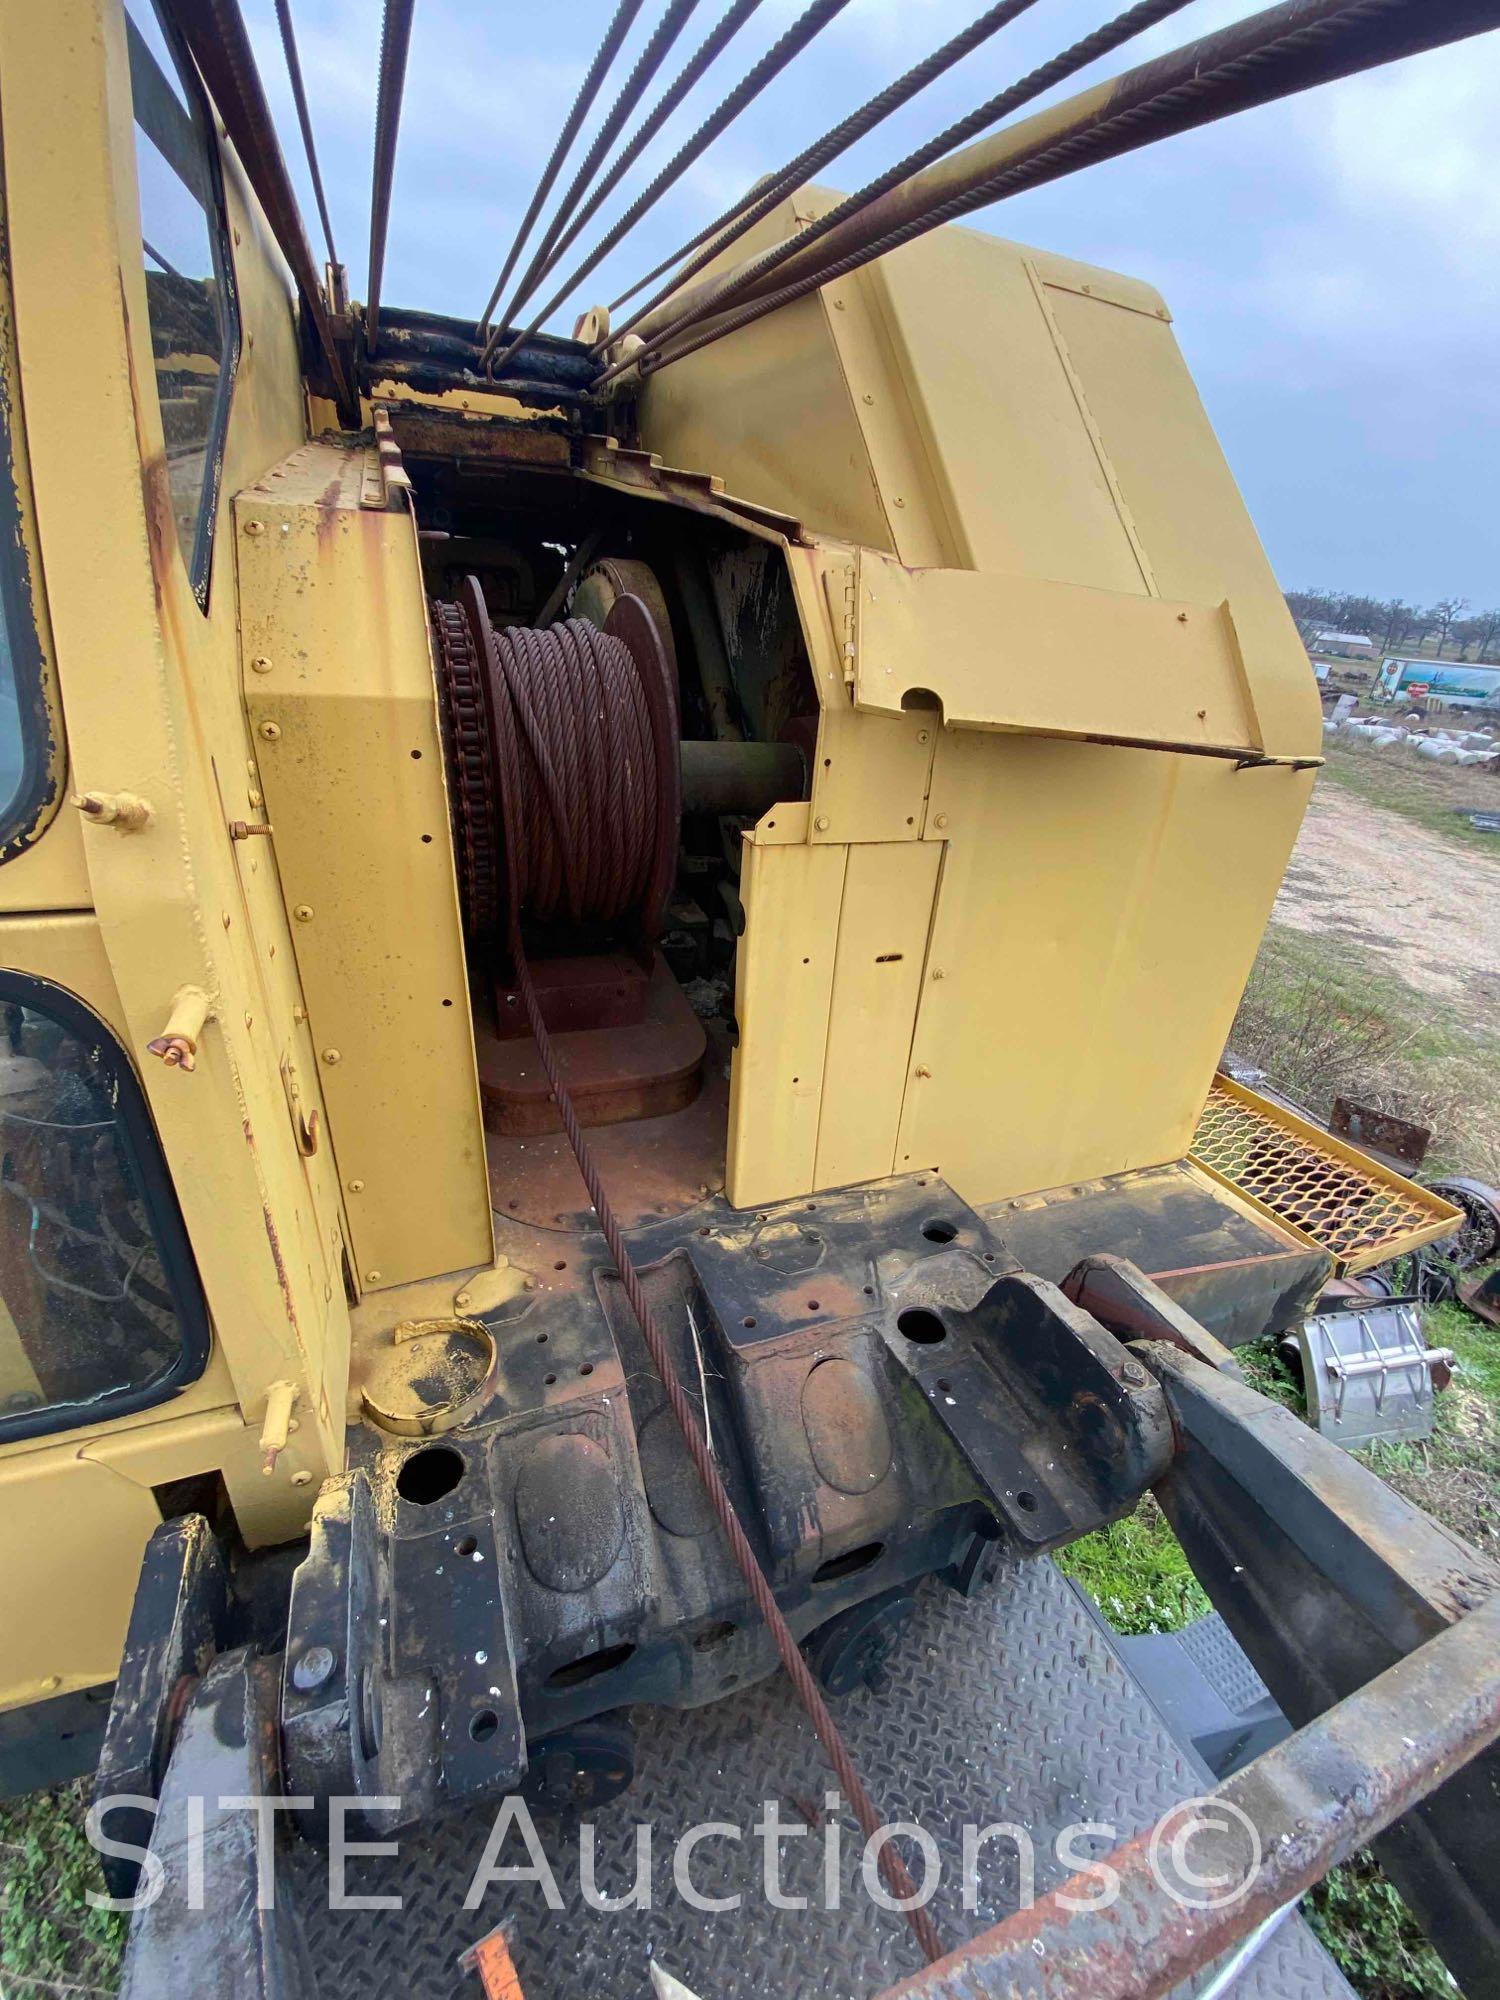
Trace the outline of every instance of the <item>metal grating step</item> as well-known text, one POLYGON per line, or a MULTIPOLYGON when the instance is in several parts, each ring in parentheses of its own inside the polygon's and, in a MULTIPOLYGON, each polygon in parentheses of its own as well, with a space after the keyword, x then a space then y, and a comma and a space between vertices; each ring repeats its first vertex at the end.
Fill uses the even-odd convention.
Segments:
POLYGON ((1212 1086, 1189 1151, 1192 1160, 1262 1210, 1333 1257, 1337 1275, 1355 1274, 1452 1233, 1464 1219, 1451 1205, 1276 1104, 1220 1075, 1212 1086))

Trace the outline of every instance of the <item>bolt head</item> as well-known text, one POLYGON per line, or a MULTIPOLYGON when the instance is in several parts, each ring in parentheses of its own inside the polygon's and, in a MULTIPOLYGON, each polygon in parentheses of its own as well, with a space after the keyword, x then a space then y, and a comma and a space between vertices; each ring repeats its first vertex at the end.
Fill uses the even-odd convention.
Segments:
POLYGON ((332 1676, 336 1663, 332 1649, 322 1644, 315 1644, 307 1649, 294 1663, 292 1671, 293 1684, 299 1691, 310 1692, 323 1686, 332 1676))
POLYGON ((266 656, 257 656, 251 661, 252 671, 258 674, 268 674, 272 669, 272 661, 266 656))
POLYGON ((358 1193, 363 1192, 366 1184, 364 1179, 355 1177, 348 1182, 348 1190, 352 1193, 358 1193))
POLYGON ((293 914, 296 921, 303 923, 311 921, 314 915, 313 907, 305 903, 300 903, 294 907, 293 914))
POLYGON ((948 824, 948 816, 941 813, 935 816, 934 823, 935 827, 939 829, 945 828, 948 824))
POLYGON ((1129 1386, 1144 1386, 1149 1379, 1146 1369, 1134 1362, 1127 1362, 1121 1369, 1122 1378, 1129 1386))
POLYGON ((828 831, 830 824, 830 818, 826 815, 819 815, 815 820, 815 828, 820 831, 828 831))
POLYGON ((383 1274, 377 1269, 370 1269, 365 1274, 365 1283, 372 1285, 378 1284, 381 1280, 383 1274))
POLYGON ((263 740, 270 741, 277 741, 281 735, 280 725, 273 721, 267 720, 259 724, 258 733, 263 740))
POLYGON ((321 1053, 323 1062, 327 1065, 332 1066, 338 1064, 341 1060, 341 1051, 334 1047, 324 1049, 321 1053))
POLYGON ((264 533, 264 523, 256 518, 245 522, 245 532, 248 536, 257 537, 264 533))

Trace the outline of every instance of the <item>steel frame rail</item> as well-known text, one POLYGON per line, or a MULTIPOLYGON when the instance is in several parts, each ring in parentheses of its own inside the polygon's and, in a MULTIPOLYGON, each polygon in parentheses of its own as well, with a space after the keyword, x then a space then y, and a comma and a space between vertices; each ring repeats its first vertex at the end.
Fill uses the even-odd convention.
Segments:
POLYGON ((1177 1901, 1163 1889, 1157 1829, 1133 1838, 1038 1901, 881 1995, 878 2000, 1158 2000, 1284 1909, 1335 1866, 1374 1838, 1500 1737, 1500 1603, 1500 1597, 1474 1610, 1195 1802, 1192 1866, 1199 1877, 1250 1886, 1218 1910, 1177 1901), (1119 1874, 1119 1894, 1101 1909, 1098 1870, 1108 1866, 1119 1874))

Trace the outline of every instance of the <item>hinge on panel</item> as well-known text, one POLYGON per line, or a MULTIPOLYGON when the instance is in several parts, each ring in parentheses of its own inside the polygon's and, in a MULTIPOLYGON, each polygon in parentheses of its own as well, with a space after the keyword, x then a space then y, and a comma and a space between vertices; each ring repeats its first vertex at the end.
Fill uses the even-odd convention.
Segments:
POLYGON ((824 590, 845 685, 852 687, 855 679, 856 646, 855 633, 856 607, 856 564, 853 555, 845 557, 827 557, 823 572, 824 590))
POLYGON ((405 470, 400 449, 393 432, 388 407, 376 403, 373 407, 374 453, 366 461, 362 484, 360 504, 363 509, 387 511, 393 490, 410 490, 411 481, 405 470))

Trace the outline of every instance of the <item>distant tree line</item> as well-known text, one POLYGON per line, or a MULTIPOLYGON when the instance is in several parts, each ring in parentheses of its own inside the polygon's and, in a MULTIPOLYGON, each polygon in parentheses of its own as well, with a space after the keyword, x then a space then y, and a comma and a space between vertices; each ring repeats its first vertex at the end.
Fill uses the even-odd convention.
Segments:
POLYGON ((1381 601, 1368 596, 1318 589, 1285 593, 1287 603, 1305 642, 1323 629, 1368 635, 1381 656, 1411 652, 1420 655, 1430 640, 1434 645, 1434 656, 1476 661, 1492 658, 1492 649, 1500 646, 1500 607, 1470 613, 1468 599, 1447 597, 1424 609, 1397 599, 1381 601))

